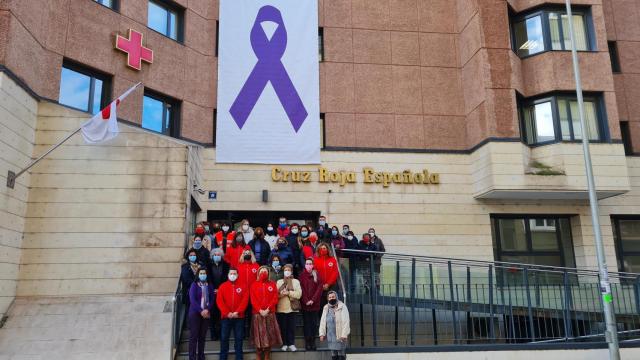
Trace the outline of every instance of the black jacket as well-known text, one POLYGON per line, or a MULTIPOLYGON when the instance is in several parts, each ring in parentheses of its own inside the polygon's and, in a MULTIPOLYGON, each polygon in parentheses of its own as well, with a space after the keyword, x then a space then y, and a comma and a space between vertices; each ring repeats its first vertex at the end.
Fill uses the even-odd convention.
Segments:
POLYGON ((229 264, 225 261, 220 261, 217 265, 212 261, 210 269, 210 282, 216 290, 223 282, 227 280, 227 277, 229 269, 229 264))
MULTIPOLYGON (((195 274, 192 270, 189 262, 185 262, 187 263, 182 264, 181 269, 180 280, 182 284, 182 301, 184 304, 188 304, 188 293, 190 288, 193 282, 196 281, 197 274, 195 274)), ((197 263, 203 268, 203 264, 200 262, 197 263)))
POLYGON ((269 244, 266 240, 262 239, 252 239, 248 244, 255 255, 257 260, 258 264, 263 265, 268 265, 269 263, 271 252, 271 248, 269 244), (260 242, 261 246, 260 253, 259 255, 256 251, 256 242, 260 242))

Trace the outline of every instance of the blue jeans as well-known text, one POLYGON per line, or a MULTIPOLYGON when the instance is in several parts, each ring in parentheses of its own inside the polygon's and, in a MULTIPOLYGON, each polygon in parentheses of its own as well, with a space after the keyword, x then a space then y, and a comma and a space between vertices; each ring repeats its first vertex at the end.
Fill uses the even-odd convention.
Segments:
POLYGON ((235 360, 243 360, 243 344, 244 332, 245 318, 227 319, 221 319, 221 327, 220 360, 227 360, 228 356, 230 335, 233 329, 234 338, 235 360))

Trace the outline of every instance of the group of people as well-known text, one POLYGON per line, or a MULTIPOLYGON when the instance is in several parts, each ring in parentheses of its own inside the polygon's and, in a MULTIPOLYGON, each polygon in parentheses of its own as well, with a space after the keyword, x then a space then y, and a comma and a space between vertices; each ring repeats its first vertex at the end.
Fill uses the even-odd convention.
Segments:
POLYGON ((344 225, 340 234, 337 226, 328 226, 325 216, 321 216, 316 227, 287 222, 287 218, 281 217, 276 227, 271 223, 264 229, 260 227, 252 228, 248 220, 243 220, 238 229, 233 229, 229 223, 201 223, 196 226, 192 246, 186 253, 181 275, 183 297, 189 308, 187 321, 190 329, 189 360, 204 359, 205 336, 209 329, 212 340, 221 340, 220 360, 227 359, 230 335, 234 334, 236 358, 241 360, 245 326, 249 329, 251 342, 256 349, 256 358, 269 360, 271 348, 281 346, 283 351, 297 351, 295 344, 295 327, 297 313, 302 313, 306 350, 316 350, 316 337, 327 341, 334 360, 343 360, 350 330, 348 308, 338 298, 336 291, 339 277, 339 264, 332 248, 358 266, 366 273, 371 268, 370 259, 375 262, 376 283, 379 287, 381 256, 369 256, 341 253, 344 248, 383 252, 385 247, 372 228, 358 241, 348 225, 344 225))

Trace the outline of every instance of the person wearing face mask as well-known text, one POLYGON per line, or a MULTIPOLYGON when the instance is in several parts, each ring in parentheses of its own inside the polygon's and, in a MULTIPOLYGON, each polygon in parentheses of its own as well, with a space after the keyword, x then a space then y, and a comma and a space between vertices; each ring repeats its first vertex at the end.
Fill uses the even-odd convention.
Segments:
POLYGON ((197 278, 199 269, 205 265, 198 261, 196 249, 190 248, 185 254, 183 262, 181 266, 181 272, 180 279, 182 287, 182 302, 188 306, 189 306, 189 298, 188 293, 193 283, 197 278))
MULTIPOLYGON (((377 235, 374 228, 369 228, 368 232, 370 236, 370 241, 375 247, 378 252, 382 253, 386 252, 386 250, 383 241, 377 235)), ((379 254, 374 257, 374 267, 375 275, 376 287, 379 293, 380 287, 380 280, 382 261, 382 254, 379 254)))
POLYGON ((272 253, 270 257, 270 280, 276 282, 284 277, 282 269, 282 263, 280 257, 276 254, 272 253))
MULTIPOLYGON (((209 272, 210 276, 210 281, 214 289, 214 294, 217 294, 219 286, 227 279, 228 267, 227 263, 223 261, 224 254, 221 248, 214 248, 212 251, 212 256, 211 267, 209 272)), ((210 335, 212 341, 218 341, 220 336, 220 313, 218 307, 214 306, 210 324, 210 335)))
POLYGON ((219 222, 212 222, 210 228, 210 234, 214 237, 221 230, 220 226, 221 226, 219 222))
POLYGON ((251 241, 254 237, 254 230, 250 225, 249 221, 247 219, 243 219, 238 230, 239 233, 243 233, 245 241, 247 242, 251 241))
POLYGON ((227 281, 220 285, 216 299, 216 303, 220 311, 221 317, 221 325, 220 360, 228 360, 229 342, 231 331, 233 331, 235 343, 234 345, 235 351, 235 359, 243 360, 243 350, 244 328, 245 322, 244 318, 249 301, 249 291, 238 282, 238 270, 230 267, 227 281))
POLYGON ((272 252, 272 254, 277 254, 280 259, 282 265, 289 263, 293 263, 293 254, 288 244, 286 239, 282 237, 278 239, 276 247, 272 252))
POLYGON ((319 324, 318 325, 319 313, 323 289, 322 284, 314 267, 312 258, 307 258, 305 262, 305 269, 299 274, 299 279, 302 291, 301 305, 303 316, 303 321, 305 344, 305 350, 316 350, 316 337, 319 324))
POLYGON ((189 343, 189 360, 204 359, 204 354, 206 333, 209 327, 209 323, 213 309, 215 298, 213 288, 209 281, 206 268, 200 268, 198 271, 198 279, 190 286, 189 294, 190 304, 188 314, 188 322, 190 330, 189 343))
POLYGON ((320 320, 319 333, 321 342, 327 340, 329 350, 332 352, 332 360, 346 360, 346 349, 350 332, 350 321, 348 309, 344 303, 338 300, 337 294, 334 290, 327 294, 327 305, 324 306, 320 320))
POLYGON ((254 232, 254 236, 252 240, 248 244, 252 250, 255 255, 257 263, 261 265, 269 265, 269 257, 271 253, 271 247, 268 242, 264 238, 264 231, 261 227, 257 227, 254 232))
POLYGON ((332 226, 331 230, 330 241, 333 246, 337 252, 336 256, 337 255, 343 257, 341 252, 339 251, 345 248, 345 244, 342 235, 340 234, 337 226, 332 226))
MULTIPOLYGON (((257 277, 257 273, 260 266, 256 261, 255 257, 250 248, 247 245, 247 249, 244 250, 239 260, 238 267, 239 283, 243 285, 246 289, 251 289, 252 284, 256 281, 257 277)), ((246 319, 247 325, 247 330, 251 329, 251 302, 247 309, 246 319)), ((245 339, 249 334, 249 330, 245 334, 245 339)))
POLYGON ((294 267, 294 273, 298 273, 299 268, 301 267, 300 261, 300 244, 301 240, 300 227, 297 223, 293 223, 290 227, 290 234, 287 238, 288 247, 291 251, 293 258, 291 263, 294 267))
POLYGON ((301 246, 301 250, 300 259, 303 264, 307 259, 312 258, 315 253, 315 245, 317 241, 317 235, 315 232, 311 232, 307 237, 303 238, 301 246))
POLYGON ((277 236, 286 238, 290 235, 290 231, 289 227, 287 223, 287 219, 284 217, 280 217, 279 219, 277 231, 277 236))
MULTIPOLYGON (((348 257, 348 264, 349 268, 348 275, 349 286, 353 289, 356 284, 357 275, 356 277, 357 269, 357 255, 352 253, 345 253, 347 259, 348 257)), ((355 236, 353 232, 350 230, 348 225, 343 225, 343 234, 346 229, 346 234, 344 238, 345 249, 352 250, 357 250, 358 246, 358 240, 355 236)))
POLYGON ((338 264, 336 258, 331 254, 329 246, 325 243, 321 243, 317 246, 316 253, 317 253, 314 259, 314 267, 318 273, 318 275, 323 287, 322 306, 326 300, 326 295, 329 291, 334 290, 339 277, 338 264))
POLYGON ((193 241, 192 243, 192 247, 196 252, 198 262, 202 263, 206 268, 209 268, 210 264, 210 252, 204 247, 202 239, 200 237, 196 236, 193 241))
POLYGON ((328 243, 330 238, 331 234, 330 226, 328 224, 324 215, 319 216, 318 225, 315 230, 315 231, 318 236, 319 241, 328 243))
MULTIPOLYGON (((368 294, 371 288, 371 255, 366 253, 361 255, 356 259, 357 263, 356 264, 357 272, 362 281, 363 287, 368 294)), ((370 241, 371 237, 369 233, 362 234, 362 240, 359 242, 357 250, 366 251, 378 251, 377 246, 370 241)))
POLYGON ((251 287, 250 292, 250 296, 252 311, 251 333, 250 337, 256 350, 256 360, 270 360, 271 347, 277 347, 282 345, 281 332, 275 314, 278 301, 278 290, 275 283, 269 280, 269 266, 261 266, 258 271, 258 277, 251 287))
POLYGON ((239 232, 235 234, 233 241, 232 241, 225 251, 225 261, 227 261, 231 267, 238 267, 239 261, 242 256, 244 251, 248 249, 248 250, 252 249, 245 243, 244 235, 239 232))
POLYGON ((205 226, 201 223, 196 225, 196 227, 194 231, 196 236, 201 238, 203 247, 210 251, 212 247, 212 240, 210 236, 207 233, 205 226))
POLYGON ((219 247, 223 249, 223 253, 227 254, 227 248, 235 238, 236 232, 231 229, 230 224, 226 222, 221 225, 221 231, 217 232, 215 235, 216 242, 215 247, 219 247), (224 238, 227 241, 223 241, 224 238))
POLYGON ((268 223, 267 228, 266 226, 265 236, 264 238, 270 246, 271 250, 275 249, 276 247, 276 243, 279 237, 278 236, 275 228, 274 227, 273 223, 268 223))
POLYGON ((302 290, 299 281, 293 277, 293 264, 288 264, 284 266, 284 278, 277 282, 277 286, 279 294, 279 299, 277 307, 277 318, 282 333, 283 343, 282 351, 289 350, 293 352, 297 351, 295 344, 295 319, 296 315, 301 309, 300 299, 302 295, 302 290))

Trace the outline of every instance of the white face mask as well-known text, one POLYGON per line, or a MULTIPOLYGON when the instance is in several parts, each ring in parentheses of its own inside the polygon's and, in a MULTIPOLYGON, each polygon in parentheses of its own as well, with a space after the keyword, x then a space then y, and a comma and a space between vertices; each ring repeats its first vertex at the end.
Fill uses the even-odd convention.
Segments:
POLYGON ((287 271, 284 271, 284 276, 286 277, 290 277, 292 274, 293 273, 289 270, 285 270, 287 271))
POLYGON ((222 230, 225 232, 227 232, 229 230, 229 226, 222 226, 222 230))
POLYGON ((270 226, 268 227, 267 228, 268 231, 273 231, 274 229, 274 228, 270 226))
POLYGON ((228 277, 228 279, 232 282, 236 281, 238 277, 238 275, 236 274, 229 274, 228 277))
POLYGON ((294 234, 297 234, 299 230, 297 228, 293 228, 292 230, 291 228, 291 232, 294 234))
POLYGON ((247 224, 243 224, 242 227, 243 230, 246 231, 249 229, 249 225, 247 224))
POLYGON ((350 235, 346 238, 348 238, 348 240, 353 240, 353 236, 350 235))
POLYGON ((375 236, 375 232, 369 232, 370 237, 373 238, 375 236))

